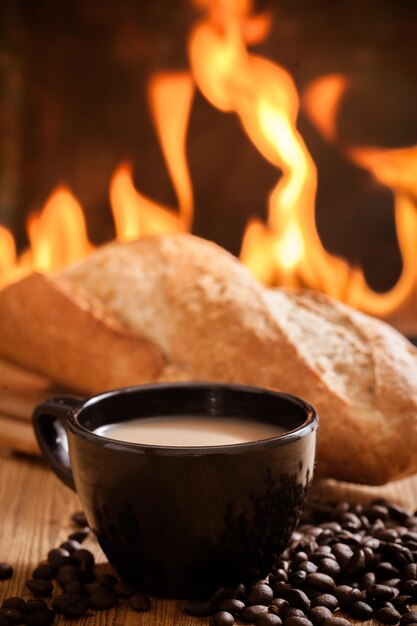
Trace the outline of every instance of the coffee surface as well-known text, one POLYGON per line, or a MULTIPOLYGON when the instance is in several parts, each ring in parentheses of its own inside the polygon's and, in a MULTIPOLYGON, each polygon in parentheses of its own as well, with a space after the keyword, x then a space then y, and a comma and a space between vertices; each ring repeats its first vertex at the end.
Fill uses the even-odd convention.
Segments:
POLYGON ((287 431, 283 427, 268 423, 229 417, 187 416, 173 416, 156 417, 135 419, 123 422, 104 425, 94 430, 95 434, 120 441, 151 445, 192 447, 228 445, 251 442, 270 438, 278 436, 287 431))

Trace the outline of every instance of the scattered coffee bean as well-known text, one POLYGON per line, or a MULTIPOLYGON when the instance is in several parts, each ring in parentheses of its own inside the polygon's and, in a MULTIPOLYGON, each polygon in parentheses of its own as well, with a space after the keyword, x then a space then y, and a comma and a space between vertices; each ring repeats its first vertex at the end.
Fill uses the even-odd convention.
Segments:
POLYGON ((83 528, 87 527, 88 525, 84 512, 80 511, 73 513, 71 520, 78 526, 78 527, 83 528))
POLYGON ((72 533, 68 536, 68 540, 74 540, 81 544, 86 539, 90 532, 90 531, 89 527, 85 527, 72 533))
POLYGON ((94 555, 89 551, 85 549, 81 548, 74 551, 71 556, 78 563, 80 568, 84 571, 93 570, 95 563, 94 555))
POLYGON ((268 607, 264 605, 251 605, 253 606, 246 607, 241 613, 239 617, 245 622, 255 622, 258 617, 262 614, 268 612, 268 607))
POLYGON ((328 608, 324 606, 316 606, 309 610, 307 617, 315 626, 319 626, 332 617, 332 611, 328 608))
POLYGON ((60 544, 60 548, 67 550, 70 554, 76 550, 82 549, 81 548, 81 543, 75 540, 70 540, 70 539, 60 544))
POLYGON ((12 608, 2 608, 0 611, 0 615, 8 620, 8 624, 17 625, 24 624, 25 620, 25 614, 20 611, 16 609, 12 608))
POLYGON ((271 588, 268 584, 259 582, 249 588, 247 592, 246 599, 246 604, 249 605, 269 605, 273 598, 273 592, 271 588))
POLYGON ((394 625, 398 623, 400 619, 400 614, 392 607, 382 607, 375 612, 375 618, 384 624, 394 625))
POLYGON ((69 582, 63 586, 63 592, 69 594, 84 594, 85 592, 84 586, 82 582, 69 582))
POLYGON ((341 569, 336 559, 326 558, 322 558, 318 563, 318 569, 321 573, 326 574, 330 576, 335 580, 341 573, 341 569))
POLYGON ((307 576, 307 583, 312 587, 322 592, 332 592, 335 588, 335 583, 333 579, 329 575, 321 573, 312 573, 307 576))
POLYGON ((306 617, 296 616, 288 618, 285 622, 285 626, 313 626, 312 622, 306 617))
POLYGON ((14 609, 19 611, 25 614, 28 610, 27 602, 23 599, 19 597, 10 597, 5 599, 2 603, 1 608, 4 609, 14 609))
POLYGON ((13 567, 9 564, 5 562, 1 562, 0 565, 0 580, 6 580, 11 578, 13 574, 13 567))
POLYGON ((373 617, 374 611, 370 605, 362 601, 356 601, 350 606, 349 611, 350 615, 355 619, 359 621, 365 621, 370 619, 373 617))
POLYGON ((212 615, 210 621, 210 626, 231 626, 236 622, 232 614, 225 611, 218 611, 212 615))
POLYGON ((297 589, 290 589, 288 596, 289 602, 292 607, 301 609, 305 612, 309 610, 311 602, 307 595, 301 590, 297 589))
POLYGON ((343 609, 347 609, 354 602, 360 600, 360 590, 349 585, 340 585, 335 588, 334 593, 339 602, 340 607, 343 609))
POLYGON ((36 579, 28 579, 25 584, 28 589, 37 597, 46 597, 52 594, 53 588, 52 582, 48 580, 36 579))
POLYGON ((53 610, 47 609, 38 609, 29 614, 26 621, 27 626, 49 626, 54 623, 55 618, 55 614, 53 610))
POLYGON ((58 613, 70 618, 77 618, 83 616, 87 611, 89 607, 89 602, 86 596, 75 594, 62 594, 55 597, 52 603, 52 608, 58 613))
POLYGON ((239 615, 245 607, 245 603, 242 601, 235 598, 226 598, 218 603, 216 610, 221 611, 225 611, 230 613, 234 616, 239 615))
POLYGON ((348 619, 344 619, 346 618, 331 616, 333 617, 329 618, 325 623, 324 621, 324 626, 352 626, 348 619))
POLYGON ((409 611, 401 616, 400 621, 400 626, 408 626, 413 623, 417 623, 417 611, 409 611))
POLYGON ((106 573, 100 575, 96 577, 95 581, 100 584, 108 588, 109 589, 114 589, 115 585, 118 583, 118 579, 114 576, 111 574, 106 573))
POLYGON ((150 610, 151 606, 151 602, 150 598, 146 595, 140 592, 136 592, 130 599, 130 605, 135 611, 140 612, 145 612, 150 610))
POLYGON ((393 599, 395 597, 395 593, 394 589, 386 585, 378 584, 374 584, 376 585, 371 585, 366 588, 366 597, 371 600, 380 600, 385 601, 393 599))
POLYGON ((312 608, 321 606, 326 608, 333 612, 339 607, 339 602, 337 598, 332 594, 322 594, 314 598, 311 602, 311 606, 312 608))
POLYGON ((282 625, 282 621, 279 616, 276 615, 272 613, 265 613, 258 616, 255 622, 256 626, 280 626, 282 625))
POLYGON ((38 598, 34 599, 30 599, 26 601, 26 607, 27 613, 30 613, 36 610, 44 610, 48 608, 47 602, 45 600, 38 598))
POLYGON ((54 563, 48 562, 44 562, 46 563, 41 563, 33 570, 32 575, 33 578, 38 579, 50 580, 54 578, 58 569, 54 563))

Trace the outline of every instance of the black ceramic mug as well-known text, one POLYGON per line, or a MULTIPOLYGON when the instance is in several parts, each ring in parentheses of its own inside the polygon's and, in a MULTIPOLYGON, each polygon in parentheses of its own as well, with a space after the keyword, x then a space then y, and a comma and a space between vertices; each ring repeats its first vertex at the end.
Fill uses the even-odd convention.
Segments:
POLYGON ((44 458, 63 482, 77 492, 89 523, 108 559, 123 578, 133 583, 137 588, 153 595, 188 598, 207 595, 220 585, 230 586, 239 582, 248 583, 266 575, 277 557, 285 547, 298 521, 313 473, 318 419, 314 408, 300 398, 266 389, 236 385, 204 383, 174 383, 133 387, 104 393, 86 400, 69 397, 52 398, 36 408, 33 416, 36 435, 44 458), (93 432, 100 426, 144 417, 172 415, 210 416, 214 421, 218 415, 277 424, 285 430, 284 434, 264 440, 238 444, 204 447, 157 446, 117 441, 93 432))

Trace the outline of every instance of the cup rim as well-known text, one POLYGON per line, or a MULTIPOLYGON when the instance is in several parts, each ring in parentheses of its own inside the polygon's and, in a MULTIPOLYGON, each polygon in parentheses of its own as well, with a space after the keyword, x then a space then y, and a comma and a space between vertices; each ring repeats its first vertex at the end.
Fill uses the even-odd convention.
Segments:
POLYGON ((288 445, 307 436, 316 430, 319 424, 319 419, 316 409, 308 402, 297 395, 281 391, 264 386, 260 386, 215 382, 196 381, 184 382, 156 383, 119 388, 101 393, 88 398, 81 406, 73 408, 68 417, 67 426, 73 434, 98 446, 114 450, 125 451, 142 454, 150 454, 174 456, 199 456, 217 454, 236 454, 273 447, 288 445), (136 443, 117 440, 96 433, 79 422, 79 416, 84 410, 108 398, 122 394, 130 394, 158 389, 165 391, 175 388, 188 388, 218 391, 224 389, 262 395, 265 394, 284 399, 296 405, 304 410, 307 418, 298 426, 274 437, 241 443, 216 445, 212 446, 172 446, 136 443))

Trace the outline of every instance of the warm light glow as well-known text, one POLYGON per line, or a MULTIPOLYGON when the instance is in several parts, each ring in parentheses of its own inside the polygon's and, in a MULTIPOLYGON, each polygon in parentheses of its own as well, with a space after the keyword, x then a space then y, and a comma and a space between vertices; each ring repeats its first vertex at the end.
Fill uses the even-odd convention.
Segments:
POLYGON ((91 252, 93 248, 88 239, 83 211, 79 203, 67 188, 59 187, 51 194, 46 203, 43 210, 40 214, 32 214, 29 218, 27 226, 31 250, 32 264, 34 269, 40 271, 57 270, 83 258, 91 252))
MULTIPOLYGON (((359 269, 352 270, 349 274, 349 278, 343 298, 346 302, 371 314, 395 320, 409 307, 409 300, 417 300, 417 265, 416 261, 417 243, 417 146, 400 149, 385 149, 366 147, 341 146, 341 149, 351 161, 370 172, 375 179, 392 190, 394 195, 397 236, 403 264, 401 275, 393 288, 382 294, 374 291, 367 285, 363 272, 359 269)), ((338 143, 338 138, 336 122, 341 98, 348 86, 348 82, 344 77, 337 75, 330 75, 319 78, 308 87, 303 98, 304 107, 311 120, 326 139, 330 142, 338 143)), ((334 280, 339 280, 336 272, 334 280)))
POLYGON ((126 164, 122 164, 116 170, 111 180, 110 189, 110 198, 117 239, 121 241, 132 241, 142 236, 184 230, 184 226, 177 214, 153 201, 138 192, 133 183, 131 167, 126 164))
POLYGON ((0 285, 8 280, 15 267, 17 262, 15 241, 10 231, 0 225, 0 285))
MULTIPOLYGON (((337 130, 337 118, 341 100, 349 84, 345 76, 337 74, 320 77, 305 89, 302 99, 304 111, 325 139, 337 145, 347 157, 393 191, 397 233, 403 264, 403 268, 397 284, 385 294, 376 293, 367 285, 363 272, 325 250, 316 229, 315 210, 317 179, 316 167, 297 128, 299 97, 293 79, 287 71, 274 62, 249 52, 247 45, 261 42, 268 35, 271 25, 271 14, 254 12, 253 0, 193 0, 195 7, 203 11, 203 16, 191 32, 188 44, 191 71, 156 73, 151 76, 147 88, 150 109, 163 156, 177 199, 178 211, 165 207, 142 194, 135 186, 130 165, 122 164, 117 167, 110 182, 110 199, 117 239, 128 242, 144 235, 191 230, 194 209, 193 192, 186 151, 188 126, 196 86, 211 104, 223 112, 235 114, 249 138, 262 156, 277 168, 277 182, 269 195, 267 222, 251 218, 242 237, 241 259, 261 281, 269 285, 302 286, 317 289, 367 312, 396 322, 402 314, 414 316, 417 296, 417 147, 390 150, 340 145, 337 130)), ((27 224, 31 248, 17 257, 14 239, 7 229, 0 227, 0 285, 19 278, 25 271, 53 271, 87 255, 93 248, 88 239, 82 208, 68 189, 61 187, 52 194, 41 213, 30 217, 27 224)), ((219 184, 219 202, 223 201, 219 184)))
POLYGON ((186 137, 189 119, 195 88, 193 78, 189 72, 156 73, 151 79, 148 86, 148 93, 151 110, 161 146, 176 194, 178 201, 180 217, 187 230, 191 228, 193 213, 193 197, 192 186, 186 154, 186 137))

